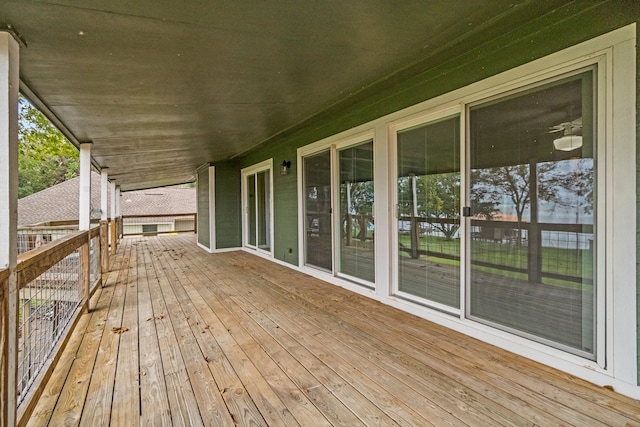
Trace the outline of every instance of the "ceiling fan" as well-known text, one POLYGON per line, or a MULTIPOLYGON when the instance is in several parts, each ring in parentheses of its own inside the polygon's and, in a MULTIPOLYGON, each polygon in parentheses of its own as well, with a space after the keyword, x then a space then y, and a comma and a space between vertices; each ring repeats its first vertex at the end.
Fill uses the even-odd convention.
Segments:
POLYGON ((555 149, 561 151, 572 151, 582 147, 583 143, 582 138, 582 116, 576 119, 571 121, 560 123, 551 127, 548 133, 555 133, 562 132, 562 135, 552 141, 555 149))

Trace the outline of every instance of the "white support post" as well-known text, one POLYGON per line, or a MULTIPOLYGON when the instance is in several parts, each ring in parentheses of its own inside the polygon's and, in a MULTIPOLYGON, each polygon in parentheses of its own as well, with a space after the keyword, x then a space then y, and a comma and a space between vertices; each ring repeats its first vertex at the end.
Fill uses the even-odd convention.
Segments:
POLYGON ((79 214, 79 230, 90 230, 91 200, 91 143, 80 143, 80 169, 79 214))
POLYGON ((106 221, 108 214, 108 192, 109 188, 108 173, 108 168, 102 168, 101 171, 101 221, 106 221))
POLYGON ((121 188, 120 186, 116 186, 116 196, 115 200, 116 210, 116 217, 120 217, 122 216, 121 209, 121 188))
POLYGON ((122 216, 121 209, 121 190, 120 186, 116 186, 116 196, 115 200, 116 210, 117 226, 117 230, 116 234, 118 240, 121 236, 121 232, 123 228, 122 216))
POLYGON ((115 220, 116 216, 116 185, 115 181, 111 181, 110 184, 110 195, 111 199, 110 214, 110 218, 112 221, 115 220))
POLYGON ((108 216, 109 183, 108 178, 108 168, 101 168, 101 209, 100 232, 100 247, 101 269, 101 273, 107 273, 109 270, 109 258, 108 241, 109 237, 107 220, 108 216))
POLYGON ((14 426, 16 422, 17 396, 17 321, 18 315, 16 262, 17 264, 17 204, 18 182, 18 117, 19 83, 19 46, 15 39, 7 32, 0 32, 0 269, 9 268, 9 278, 1 283, 0 296, 0 395, 0 426, 14 426))
POLYGON ((110 251, 110 255, 115 255, 117 248, 117 232, 116 209, 116 184, 113 180, 110 184, 111 202, 109 231, 110 251))

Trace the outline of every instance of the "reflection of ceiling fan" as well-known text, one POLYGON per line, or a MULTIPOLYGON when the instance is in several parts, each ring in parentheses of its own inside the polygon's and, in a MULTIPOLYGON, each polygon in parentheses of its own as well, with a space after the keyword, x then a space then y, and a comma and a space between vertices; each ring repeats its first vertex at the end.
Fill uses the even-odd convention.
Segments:
POLYGON ((562 132, 562 135, 552 141, 555 149, 561 151, 571 151, 582 147, 582 116, 572 121, 565 122, 555 125, 550 128, 549 133, 555 133, 562 132))

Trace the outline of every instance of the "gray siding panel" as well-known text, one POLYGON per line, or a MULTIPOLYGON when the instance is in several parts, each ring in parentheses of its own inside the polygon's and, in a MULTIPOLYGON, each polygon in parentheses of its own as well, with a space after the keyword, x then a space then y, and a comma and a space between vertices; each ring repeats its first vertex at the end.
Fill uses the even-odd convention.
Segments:
POLYGON ((235 162, 227 162, 215 165, 216 176, 215 179, 215 194, 216 198, 215 202, 216 210, 215 222, 216 226, 216 248, 219 249, 240 247, 242 245, 241 210, 241 177, 239 164, 235 162))
POLYGON ((197 181, 198 179, 197 192, 197 212, 198 214, 197 219, 198 225, 197 229, 198 239, 198 243, 210 249, 211 249, 210 235, 209 218, 210 214, 209 209, 209 169, 207 168, 198 172, 197 181))

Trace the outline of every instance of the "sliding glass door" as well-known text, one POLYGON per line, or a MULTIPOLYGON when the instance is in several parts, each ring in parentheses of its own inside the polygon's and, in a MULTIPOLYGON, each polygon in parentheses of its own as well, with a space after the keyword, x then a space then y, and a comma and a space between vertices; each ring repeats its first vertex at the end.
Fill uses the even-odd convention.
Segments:
POLYGON ((526 90, 473 105, 469 109, 469 153, 470 237, 468 295, 468 316, 478 321, 590 358, 595 358, 596 331, 594 270, 595 262, 596 175, 594 69, 589 70, 526 90))
POLYGON ((322 151, 303 156, 302 161, 304 232, 304 265, 324 271, 361 285, 372 287, 375 280, 374 245, 375 228, 374 213, 373 146, 373 139, 364 139, 339 145, 322 151))
POLYGON ((460 152, 460 116, 456 115, 439 119, 398 131, 397 136, 397 255, 398 293, 412 299, 418 298, 431 306, 449 311, 460 307, 460 152))
POLYGON ((243 170, 243 190, 244 218, 243 225, 245 246, 270 253, 272 249, 271 236, 271 220, 272 216, 271 195, 271 177, 270 160, 267 165, 263 164, 243 170))
POLYGON ((339 242, 337 258, 339 262, 337 268, 338 275, 371 283, 375 283, 374 246, 375 229, 374 212, 373 148, 373 141, 368 141, 364 143, 338 150, 339 204, 338 216, 340 220, 338 230, 339 242))
POLYGON ((331 152, 327 150, 303 159, 303 175, 305 231, 305 257, 304 261, 306 265, 330 272, 333 270, 332 249, 332 207, 331 178, 331 152))

